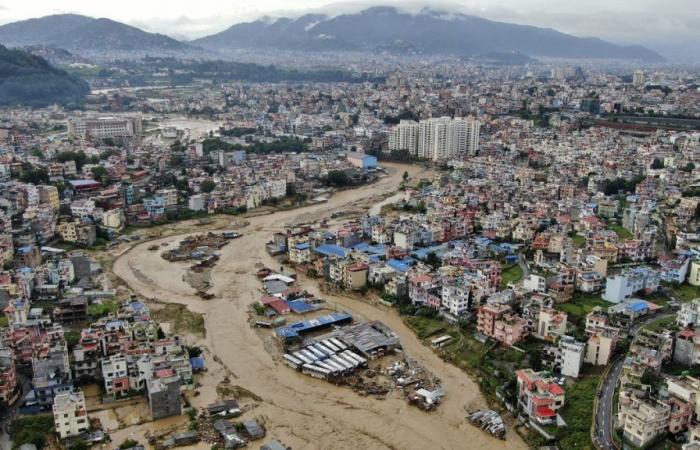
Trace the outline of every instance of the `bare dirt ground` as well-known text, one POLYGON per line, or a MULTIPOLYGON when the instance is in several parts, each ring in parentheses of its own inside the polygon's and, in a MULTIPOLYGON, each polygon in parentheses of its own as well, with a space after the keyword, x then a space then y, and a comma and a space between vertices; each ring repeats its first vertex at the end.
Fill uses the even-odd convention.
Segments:
POLYGON ((205 301, 195 295, 195 291, 183 278, 186 266, 169 263, 147 247, 154 244, 171 243, 184 237, 183 233, 226 228, 232 218, 218 218, 207 227, 182 225, 164 237, 116 251, 113 272, 135 292, 144 297, 187 305, 190 310, 204 315, 206 337, 188 336, 188 342, 206 347, 211 370, 201 381, 200 395, 193 399, 194 406, 204 406, 216 398, 216 387, 225 373, 232 383, 250 391, 263 399, 255 408, 255 415, 264 415, 267 419, 268 436, 277 438, 296 449, 496 449, 520 449, 528 447, 512 429, 506 441, 494 439, 467 423, 464 408, 475 409, 486 405, 475 382, 459 369, 441 360, 415 336, 394 310, 348 296, 321 293, 316 283, 308 282, 303 286, 328 301, 330 306, 350 312, 357 317, 381 320, 397 332, 405 352, 441 379, 447 396, 436 412, 422 412, 398 398, 377 399, 359 396, 348 389, 302 375, 275 361, 256 331, 249 326, 247 309, 261 294, 261 286, 255 275, 258 262, 275 269, 280 265, 266 253, 264 245, 274 232, 283 230, 287 224, 310 222, 328 216, 333 212, 354 210, 365 211, 380 204, 398 188, 405 169, 414 178, 430 176, 430 172, 420 167, 388 163, 392 174, 371 185, 337 193, 326 203, 272 214, 246 218, 249 224, 239 229, 245 235, 223 248, 220 260, 211 272, 211 292, 217 295, 214 300, 205 301))

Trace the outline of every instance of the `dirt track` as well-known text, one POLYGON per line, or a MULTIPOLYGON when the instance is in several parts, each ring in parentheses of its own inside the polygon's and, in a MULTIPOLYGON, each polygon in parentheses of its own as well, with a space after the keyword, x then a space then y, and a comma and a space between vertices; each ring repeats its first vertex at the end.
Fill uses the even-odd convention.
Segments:
MULTIPOLYGON (((344 296, 322 295, 330 304, 361 317, 381 320, 396 331, 406 352, 442 379, 448 396, 436 412, 425 413, 392 396, 383 401, 359 396, 348 389, 304 376, 273 360, 261 339, 247 323, 247 306, 261 295, 260 284, 255 275, 257 262, 274 268, 278 265, 265 251, 264 245, 275 231, 283 230, 286 224, 306 221, 350 208, 369 208, 396 190, 405 169, 413 177, 428 176, 420 166, 388 165, 394 169, 391 175, 374 184, 336 194, 326 203, 305 208, 249 218, 249 224, 240 230, 244 235, 223 248, 221 259, 211 272, 212 292, 216 294, 216 300, 202 301, 182 278, 187 265, 169 263, 159 256, 159 252, 147 251, 150 245, 178 241, 183 235, 173 236, 139 244, 120 256, 114 263, 113 271, 136 292, 144 297, 185 304, 193 311, 204 314, 207 336, 202 341, 234 375, 235 383, 262 397, 264 401, 254 412, 268 417, 268 436, 278 438, 295 449, 516 449, 528 448, 515 432, 510 430, 506 442, 491 438, 467 423, 463 407, 476 408, 486 405, 477 385, 459 369, 442 361, 405 326, 395 311, 344 296)), ((319 294, 317 287, 307 283, 304 287, 319 294)), ((211 393, 211 385, 203 388, 211 393)))

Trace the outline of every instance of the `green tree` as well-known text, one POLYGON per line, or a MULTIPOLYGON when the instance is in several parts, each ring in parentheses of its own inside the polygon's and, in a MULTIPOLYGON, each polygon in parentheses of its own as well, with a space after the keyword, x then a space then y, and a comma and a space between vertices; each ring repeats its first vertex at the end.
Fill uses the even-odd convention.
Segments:
POLYGON ((29 165, 29 167, 23 168, 22 172, 20 176, 20 180, 26 183, 39 184, 48 183, 50 180, 47 170, 43 168, 29 165))
POLYGON ((326 184, 331 186, 340 187, 348 186, 352 182, 348 176, 344 171, 337 170, 333 170, 328 173, 326 180, 326 184))
POLYGON ((435 252, 430 252, 426 257, 426 263, 434 269, 435 269, 439 268, 442 264, 442 263, 441 259, 437 256, 435 252))
POLYGON ((91 168, 91 172, 93 177, 93 179, 103 181, 104 183, 108 177, 108 173, 107 169, 102 166, 96 166, 91 168))
POLYGON ((408 172, 406 170, 403 174, 403 180, 404 182, 408 180, 409 176, 408 172))
POLYGON ((205 193, 209 193, 213 191, 216 187, 216 183, 211 179, 206 179, 201 183, 200 187, 201 191, 205 193))
POLYGON ((663 160, 659 159, 660 158, 655 158, 652 163, 651 165, 651 169, 656 169, 654 170, 662 169, 664 168, 664 164, 663 160))
POLYGON ((87 155, 82 151, 64 151, 56 155, 56 161, 63 162, 74 161, 78 170, 80 170, 87 160, 87 155))

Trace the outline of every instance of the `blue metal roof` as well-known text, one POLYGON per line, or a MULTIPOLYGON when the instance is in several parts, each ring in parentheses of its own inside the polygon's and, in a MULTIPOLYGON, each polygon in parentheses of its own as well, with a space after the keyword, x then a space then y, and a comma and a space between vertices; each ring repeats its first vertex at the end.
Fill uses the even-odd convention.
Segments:
POLYGON ((295 248, 298 250, 306 250, 310 248, 310 244, 308 243, 300 243, 295 246, 295 248))
POLYGON ((434 253, 438 256, 446 252, 448 249, 447 245, 443 244, 443 245, 436 246, 425 248, 415 250, 411 254, 419 259, 425 259, 430 253, 434 253))
POLYGON ((280 327, 275 330, 278 336, 284 338, 296 337, 300 333, 309 332, 321 328, 332 325, 339 322, 350 321, 353 319, 351 314, 343 312, 336 312, 313 319, 297 322, 286 326, 280 327))
POLYGON ((193 369, 204 369, 205 367, 205 362, 204 358, 200 356, 201 357, 194 357, 189 360, 190 364, 193 369))
POLYGON ((630 309, 634 312, 639 312, 649 308, 647 303, 643 301, 637 301, 639 302, 630 303, 629 305, 630 309))
POLYGON ((301 299, 292 300, 286 301, 287 305, 289 306, 292 311, 298 314, 301 314, 315 310, 316 308, 312 305, 301 299))
POLYGON ((353 250, 368 254, 378 255, 379 256, 383 256, 386 252, 386 246, 382 244, 375 245, 371 245, 363 242, 352 246, 353 250))
POLYGON ((404 273, 408 271, 411 265, 407 263, 407 262, 395 259, 391 259, 386 262, 386 265, 397 271, 404 273))
POLYGON ((342 258, 345 258, 350 250, 344 247, 332 244, 325 244, 320 246, 319 246, 314 249, 315 252, 325 256, 334 256, 342 258))

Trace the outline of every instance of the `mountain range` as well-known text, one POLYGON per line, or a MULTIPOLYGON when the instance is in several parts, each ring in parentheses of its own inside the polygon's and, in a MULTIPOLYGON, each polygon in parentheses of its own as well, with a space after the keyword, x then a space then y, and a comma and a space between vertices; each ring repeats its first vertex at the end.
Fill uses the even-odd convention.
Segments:
POLYGON ((480 54, 514 52, 537 57, 635 59, 649 61, 662 61, 662 57, 653 51, 640 46, 620 46, 595 38, 583 38, 570 35, 551 29, 493 21, 470 15, 442 12, 426 9, 417 14, 406 13, 392 7, 373 7, 354 14, 345 14, 332 17, 314 14, 305 15, 297 19, 283 18, 272 21, 266 20, 237 24, 219 33, 192 41, 196 46, 221 51, 238 48, 295 50, 302 51, 385 51, 403 53, 471 56, 480 54))
POLYGON ((54 67, 43 58, 21 50, 6 48, 0 44, 0 106, 10 106, 19 104, 24 105, 41 107, 55 103, 77 103, 91 90, 86 82, 63 71, 54 67))
POLYGON ((59 14, 15 22, 0 26, 0 43, 13 47, 48 45, 84 55, 114 54, 118 56, 125 54, 153 54, 174 53, 191 50, 189 45, 164 35, 146 32, 137 28, 105 18, 94 18, 73 14, 59 14))
POLYGON ((129 56, 158 55, 216 57, 238 49, 290 50, 304 52, 343 51, 376 52, 384 51, 397 54, 474 56, 482 54, 515 53, 536 57, 633 59, 652 62, 664 60, 657 52, 640 46, 621 46, 595 38, 580 38, 551 29, 493 21, 474 16, 456 13, 448 13, 425 9, 415 15, 390 7, 372 7, 357 13, 332 16, 309 14, 296 18, 264 19, 252 22, 236 24, 221 32, 188 42, 183 42, 161 34, 150 33, 128 25, 103 18, 93 18, 72 14, 54 15, 7 24, 0 27, 0 43, 10 46, 48 45, 65 49, 81 56, 129 56))

